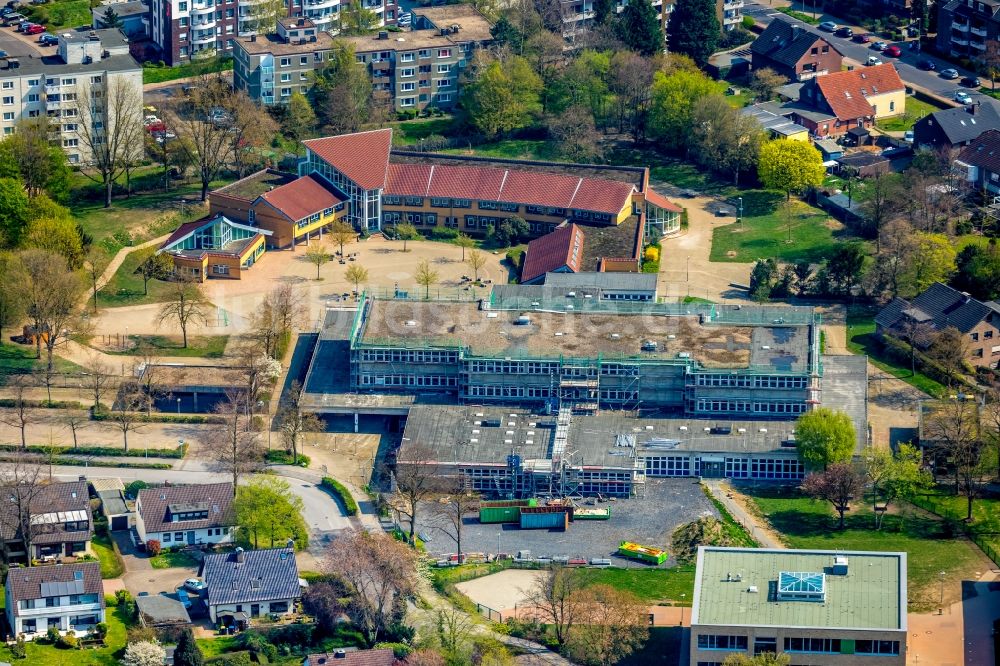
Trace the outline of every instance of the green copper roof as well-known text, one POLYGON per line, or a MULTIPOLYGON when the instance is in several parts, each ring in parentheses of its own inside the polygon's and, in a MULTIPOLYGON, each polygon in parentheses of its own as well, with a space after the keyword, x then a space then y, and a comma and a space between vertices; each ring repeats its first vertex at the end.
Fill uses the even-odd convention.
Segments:
POLYGON ((703 547, 699 548, 692 625, 733 625, 906 630, 906 553, 721 548, 703 547), (847 558, 846 575, 841 567, 834 568, 834 557, 847 558))

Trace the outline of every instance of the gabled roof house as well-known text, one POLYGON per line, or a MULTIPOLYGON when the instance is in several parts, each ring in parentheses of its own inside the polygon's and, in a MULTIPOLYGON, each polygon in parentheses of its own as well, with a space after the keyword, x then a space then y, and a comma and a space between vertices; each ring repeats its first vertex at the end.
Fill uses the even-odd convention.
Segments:
POLYGON ((236 523, 232 505, 234 493, 233 483, 223 483, 170 486, 143 489, 139 493, 136 506, 136 528, 142 541, 158 540, 163 547, 180 546, 197 546, 232 542, 236 523))

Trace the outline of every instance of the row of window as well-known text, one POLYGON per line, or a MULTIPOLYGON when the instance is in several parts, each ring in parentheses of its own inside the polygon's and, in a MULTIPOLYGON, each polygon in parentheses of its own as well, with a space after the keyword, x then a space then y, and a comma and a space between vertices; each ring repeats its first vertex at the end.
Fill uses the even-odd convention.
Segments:
POLYGON ((633 401, 638 400, 638 392, 634 391, 609 389, 602 389, 600 392, 600 397, 602 401, 613 402, 633 401))
POLYGON ((538 387, 504 386, 486 385, 474 385, 467 388, 467 397, 503 397, 526 398, 546 398, 551 397, 553 392, 550 388, 538 387))
POLYGON ((661 457, 649 457, 645 458, 645 466, 646 474, 652 476, 690 476, 690 458, 686 456, 663 456, 661 457))
POLYGON ((405 350, 383 349, 362 350, 360 360, 370 362, 413 363, 458 363, 458 352, 454 351, 432 350, 405 350))
MULTIPOLYGON (((176 532, 167 532, 163 533, 162 543, 181 543, 185 542, 185 533, 180 531, 176 532)), ((223 528, 209 528, 207 531, 207 536, 221 536, 223 533, 223 528)))
MULTIPOLYGON (((467 199, 440 197, 430 197, 430 206, 436 208, 471 208, 472 200, 467 199)), ((388 195, 383 195, 382 200, 383 205, 389 206, 404 205, 409 206, 422 207, 425 201, 423 197, 388 195)), ((520 212, 521 205, 516 203, 485 200, 480 200, 475 203, 479 210, 497 210, 505 212, 520 212)), ((529 205, 525 205, 525 212, 529 214, 564 217, 567 209, 529 205)), ((576 219, 591 219, 601 221, 610 221, 610 215, 581 210, 572 210, 572 217, 576 219)), ((486 217, 466 216, 467 226, 476 227, 478 223, 484 226, 488 223, 496 224, 500 218, 486 217)), ((550 227, 538 226, 540 231, 550 227)), ((540 225, 548 225, 548 223, 534 223, 540 225)))
POLYGON ((779 376, 764 376, 721 374, 698 374, 695 378, 696 386, 715 387, 775 388, 803 389, 808 386, 809 377, 779 376))
POLYGON ((478 373, 532 374, 550 374, 558 371, 560 365, 555 362, 529 361, 505 361, 483 360, 474 360, 469 362, 468 367, 469 372, 478 373))
POLYGON ((695 410, 701 412, 746 413, 798 414, 806 411, 806 404, 802 402, 752 402, 748 400, 733 400, 698 398, 695 410))
POLYGON ((446 375, 402 375, 360 374, 359 381, 362 386, 406 386, 429 387, 457 387, 457 377, 446 375))
MULTIPOLYGON (((402 107, 412 107, 416 105, 416 98, 412 97, 404 97, 399 99, 399 105, 402 107)), ((435 101, 439 103, 449 103, 452 101, 452 97, 450 93, 443 93, 435 96, 435 101)), ((420 95, 420 101, 423 102, 429 101, 426 95, 420 95)))
MULTIPOLYGON (((725 458, 725 475, 731 478, 749 478, 775 480, 794 480, 804 478, 805 468, 800 461, 789 458, 725 458)), ((646 473, 651 476, 679 476, 683 477, 702 474, 702 462, 700 457, 694 458, 693 472, 690 457, 682 455, 666 455, 664 456, 646 456, 644 460, 646 473)))

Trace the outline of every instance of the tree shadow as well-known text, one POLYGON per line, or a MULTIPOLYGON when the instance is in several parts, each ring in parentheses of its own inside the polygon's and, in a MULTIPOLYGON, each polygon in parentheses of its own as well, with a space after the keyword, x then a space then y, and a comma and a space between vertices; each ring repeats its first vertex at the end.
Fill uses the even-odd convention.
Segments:
MULTIPOLYGON (((740 193, 743 201, 743 213, 744 217, 758 217, 773 214, 786 197, 783 193, 771 190, 749 190, 740 193)), ((731 197, 728 202, 735 206, 737 202, 735 197, 731 197)))

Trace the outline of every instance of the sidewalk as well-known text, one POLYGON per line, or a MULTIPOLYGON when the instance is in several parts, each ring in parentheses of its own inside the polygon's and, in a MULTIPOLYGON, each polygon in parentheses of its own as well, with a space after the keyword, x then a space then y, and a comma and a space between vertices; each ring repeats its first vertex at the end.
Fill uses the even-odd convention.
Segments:
POLYGON ((703 483, 717 500, 727 509, 734 519, 744 527, 763 548, 782 549, 786 546, 772 536, 771 531, 761 524, 758 519, 747 511, 737 502, 731 496, 730 488, 720 479, 704 479, 703 483))

